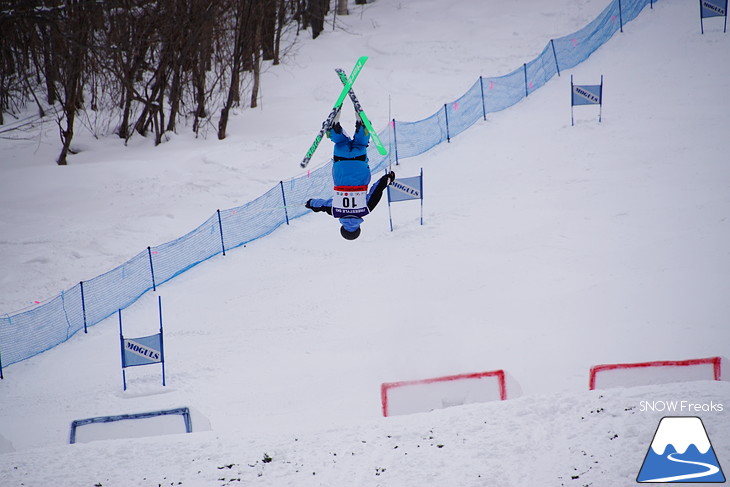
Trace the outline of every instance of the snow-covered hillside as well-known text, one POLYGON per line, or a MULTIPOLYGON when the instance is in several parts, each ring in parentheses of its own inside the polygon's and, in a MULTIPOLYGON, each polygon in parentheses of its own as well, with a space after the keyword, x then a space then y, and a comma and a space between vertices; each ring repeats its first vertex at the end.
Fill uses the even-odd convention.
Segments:
MULTIPOLYGON (((640 411, 641 400, 683 399, 726 404, 724 410, 701 414, 720 462, 730 458, 730 386, 722 381, 587 392, 589 367, 596 364, 730 355, 730 246, 730 176, 726 145, 730 103, 724 96, 730 71, 730 39, 717 19, 700 35, 696 2, 663 0, 643 12, 586 61, 520 102, 417 158, 403 160, 394 169, 399 176, 415 176, 423 167, 425 183, 425 225, 419 226, 417 202, 393 205, 395 231, 390 233, 385 205, 366 218, 361 238, 351 243, 339 237, 337 224, 319 214, 300 218, 265 238, 199 265, 160 288, 165 314, 168 386, 161 388, 158 366, 128 370, 129 390, 122 392, 117 321, 112 317, 46 353, 7 368, 0 389, 0 473, 3 486, 255 485, 525 485, 625 485, 634 481, 662 413, 640 411), (494 369, 505 369, 523 390, 520 398, 405 417, 380 418, 380 383, 494 369), (73 419, 190 406, 198 420, 195 434, 66 445, 73 419), (576 126, 570 127, 569 75, 586 84, 605 78, 603 121, 599 125, 594 107, 576 107, 576 126), (344 279, 357 302, 333 294, 344 279)), ((197 226, 216 210, 249 202, 281 181, 301 174, 298 164, 340 88, 333 67, 349 67, 359 54, 371 56, 355 90, 376 126, 390 119, 417 121, 459 96, 480 76, 503 75, 536 56, 550 39, 579 30, 607 6, 608 0, 458 2, 378 0, 364 7, 351 6, 351 15, 314 41, 302 38, 284 65, 266 70, 260 110, 241 110, 230 126, 229 140, 195 140, 183 130, 159 148, 138 137, 126 148, 115 138, 78 137, 78 153, 64 169, 53 164, 59 141, 52 122, 0 142, 0 313, 10 313, 115 267, 146 247, 174 239, 197 226)), ((125 334, 139 336, 157 331, 156 298, 150 293, 124 312, 125 334)), ((313 164, 324 163, 330 149, 324 141, 313 164)))

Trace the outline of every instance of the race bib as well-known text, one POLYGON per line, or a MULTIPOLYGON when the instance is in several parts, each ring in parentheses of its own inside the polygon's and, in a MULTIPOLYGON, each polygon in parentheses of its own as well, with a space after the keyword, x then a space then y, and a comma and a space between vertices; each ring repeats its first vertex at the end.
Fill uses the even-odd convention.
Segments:
POLYGON ((363 217, 369 213, 367 206, 367 186, 334 186, 335 193, 333 198, 332 207, 332 214, 334 218, 351 217, 363 217))

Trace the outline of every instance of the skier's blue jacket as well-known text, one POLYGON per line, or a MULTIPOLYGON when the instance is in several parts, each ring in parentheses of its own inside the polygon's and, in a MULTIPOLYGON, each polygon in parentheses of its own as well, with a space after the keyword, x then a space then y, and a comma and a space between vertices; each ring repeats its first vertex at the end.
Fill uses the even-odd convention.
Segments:
MULTIPOLYGON (((335 186, 368 186, 371 180, 371 172, 368 164, 367 149, 370 137, 364 126, 358 124, 354 135, 351 139, 340 128, 338 132, 331 128, 327 136, 335 143, 333 157, 334 161, 332 170, 332 174, 335 186)), ((357 217, 343 217, 338 220, 348 232, 356 231, 364 219, 357 217)), ((331 208, 333 199, 311 199, 310 204, 313 209, 326 208, 331 208)), ((369 203, 376 186, 374 185, 369 191, 366 198, 369 203)))

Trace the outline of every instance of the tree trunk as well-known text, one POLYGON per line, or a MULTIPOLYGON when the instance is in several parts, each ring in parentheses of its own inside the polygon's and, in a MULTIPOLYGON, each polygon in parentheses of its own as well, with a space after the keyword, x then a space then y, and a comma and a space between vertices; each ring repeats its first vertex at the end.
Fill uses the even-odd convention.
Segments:
POLYGON ((337 0, 337 15, 348 15, 349 13, 347 6, 347 0, 337 0))
MULTIPOLYGON (((60 134, 62 142, 62 149, 56 162, 58 165, 63 166, 67 165, 67 156, 70 151, 70 146, 74 133, 75 111, 71 110, 72 111, 66 111, 66 130, 60 129, 60 134)), ((61 123, 59 120, 59 128, 61 123)))
POLYGON ((260 33, 257 31, 260 46, 264 61, 274 60, 275 55, 275 43, 277 16, 277 0, 265 0, 260 8, 258 16, 260 17, 259 21, 260 33))
POLYGON ((175 60, 175 65, 169 99, 170 107, 170 115, 166 131, 174 132, 176 129, 176 120, 179 112, 180 100, 182 91, 181 86, 181 67, 178 59, 175 60))
POLYGON ((312 27, 312 38, 316 39, 324 29, 324 20, 329 3, 328 0, 309 0, 307 12, 307 16, 312 27))
POLYGON ((231 69, 230 82, 227 99, 221 111, 221 115, 218 125, 218 139, 222 140, 226 138, 227 125, 229 117, 230 110, 239 96, 240 73, 243 60, 244 38, 247 21, 251 14, 252 4, 254 0, 239 0, 235 8, 236 12, 235 30, 233 52, 233 57, 231 65, 231 69), (244 16, 244 4, 247 8, 247 12, 244 16))
POLYGON ((277 19, 275 36, 274 43, 274 52, 273 65, 277 65, 280 64, 280 53, 281 37, 282 33, 286 20, 286 8, 284 0, 279 0, 277 10, 277 19))
POLYGON ((256 50, 253 55, 253 78, 254 76, 252 87, 251 100, 250 107, 255 108, 258 106, 257 103, 260 85, 261 59, 260 51, 256 50))

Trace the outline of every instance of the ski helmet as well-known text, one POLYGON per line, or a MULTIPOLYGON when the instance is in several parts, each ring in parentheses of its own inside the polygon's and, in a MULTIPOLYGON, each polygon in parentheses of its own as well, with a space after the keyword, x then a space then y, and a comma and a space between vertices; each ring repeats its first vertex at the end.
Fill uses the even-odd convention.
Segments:
POLYGON ((340 232, 344 239, 351 240, 357 239, 361 232, 361 230, 358 226, 354 231, 349 231, 343 226, 341 226, 340 232))

